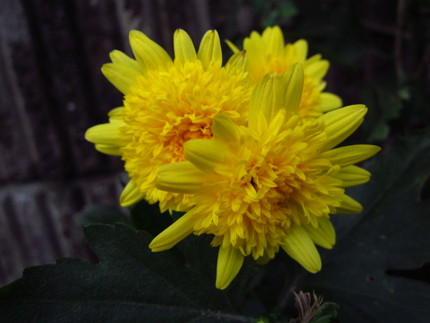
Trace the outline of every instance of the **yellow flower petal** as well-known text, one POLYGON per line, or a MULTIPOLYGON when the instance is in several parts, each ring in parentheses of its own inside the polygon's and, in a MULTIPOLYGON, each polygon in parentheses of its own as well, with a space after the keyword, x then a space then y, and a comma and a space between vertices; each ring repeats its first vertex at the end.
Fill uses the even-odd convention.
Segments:
POLYGON ((343 183, 342 184, 343 187, 349 187, 358 185, 363 184, 369 181, 371 174, 371 173, 364 169, 360 167, 353 165, 352 165, 341 168, 339 173, 335 175, 335 178, 341 179, 343 183))
POLYGON ((182 62, 188 61, 192 61, 197 59, 197 55, 195 50, 194 45, 190 37, 185 31, 181 29, 177 29, 174 34, 174 45, 175 59, 177 59, 181 61, 182 62))
POLYGON ((260 113, 261 111, 269 123, 274 118, 281 107, 285 107, 285 87, 282 83, 281 78, 274 73, 272 73, 267 75, 257 84, 252 93, 249 108, 249 127, 255 129, 256 129, 260 113))
POLYGON ((194 193, 198 191, 201 187, 203 182, 203 173, 193 165, 189 162, 178 162, 161 167, 158 171, 158 179, 156 185, 157 188, 163 190, 171 192, 184 193, 194 193))
POLYGON ((104 64, 102 68, 102 72, 107 79, 120 91, 124 94, 129 93, 130 89, 135 83, 137 78, 141 75, 139 71, 124 65, 122 65, 111 63, 107 63, 109 64, 104 64))
POLYGON ((280 56, 283 54, 284 44, 284 39, 283 34, 279 26, 273 26, 275 27, 270 27, 265 29, 262 35, 262 38, 265 46, 265 50, 266 50, 270 51, 273 55, 280 56))
POLYGON ((167 68, 173 62, 168 54, 163 48, 153 41, 143 33, 135 30, 132 30, 129 35, 129 38, 132 49, 133 52, 138 61, 142 64, 148 69, 167 68))
POLYGON ((264 51, 265 47, 261 37, 258 33, 252 32, 249 37, 244 40, 243 47, 246 53, 247 62, 247 66, 249 71, 250 76, 252 77, 254 82, 258 82, 260 80, 260 76, 265 75, 265 66, 261 63, 265 61, 266 59, 264 51))
POLYGON ((341 205, 338 207, 336 207, 336 214, 357 214, 362 212, 363 208, 361 204, 352 198, 345 194, 341 196, 341 205))
POLYGON ((214 30, 209 30, 211 31, 206 32, 201 41, 198 52, 198 57, 202 62, 204 67, 207 68, 208 65, 213 64, 220 67, 222 64, 222 53, 220 41, 218 33, 214 30))
POLYGON ((97 144, 115 146, 119 147, 123 145, 121 138, 120 131, 120 123, 105 123, 107 124, 102 124, 94 126, 88 129, 85 134, 85 139, 90 142, 97 144))
POLYGON ((231 247, 225 247, 227 248, 220 247, 219 250, 217 263, 216 288, 223 290, 228 287, 232 280, 236 277, 240 270, 243 264, 244 260, 244 256, 238 249, 231 247))
POLYGON ((331 111, 331 110, 339 108, 342 106, 342 101, 340 97, 334 94, 326 92, 324 92, 320 94, 320 111, 323 112, 331 111))
POLYGON ((184 154, 186 159, 192 163, 198 168, 203 171, 210 171, 214 169, 218 164, 222 164, 226 157, 225 154, 226 146, 220 142, 212 140, 198 139, 188 141, 184 145, 185 152, 184 154))
POLYGON ((144 66, 140 64, 135 60, 131 58, 124 53, 118 50, 115 50, 110 53, 110 57, 113 63, 119 65, 123 65, 137 71, 140 71, 142 74, 144 71, 144 66))
MULTIPOLYGON (((327 73, 329 66, 329 62, 326 60, 315 60, 315 61, 310 58, 309 60, 304 63, 306 72, 306 75, 311 77, 317 80, 321 80, 327 73)), ((314 55, 320 58, 320 56, 314 55)))
POLYGON ((264 44, 262 38, 260 34, 254 31, 251 33, 249 38, 245 38, 244 43, 243 41, 244 46, 243 47, 245 51, 249 51, 247 50, 251 48, 255 48, 259 49, 259 50, 255 52, 259 54, 257 55, 261 55, 261 58, 264 58, 262 49, 264 48, 264 44))
POLYGON ((129 181, 127 185, 125 187, 120 197, 120 202, 121 206, 126 207, 130 206, 138 202, 144 198, 144 194, 140 191, 139 187, 134 184, 133 181, 129 181))
POLYGON ((321 154, 321 158, 325 158, 329 160, 334 164, 337 164, 343 166, 347 166, 364 160, 369 158, 375 154, 380 151, 380 147, 372 145, 350 145, 352 146, 347 146, 334 149, 327 151, 321 154))
POLYGON ((118 121, 122 121, 123 117, 124 108, 122 107, 117 107, 119 108, 112 109, 108 114, 109 120, 112 122, 118 121))
POLYGON ((153 252, 157 252, 166 250, 171 248, 193 232, 193 224, 195 220, 193 218, 189 213, 186 213, 158 235, 153 239, 149 246, 149 247, 153 252))
POLYGON ((299 226, 294 226, 291 230, 285 237, 282 246, 283 250, 291 257, 295 260, 308 271, 312 273, 315 273, 321 270, 322 265, 320 256, 312 240, 309 236, 305 229, 299 226))
POLYGON ((240 139, 240 134, 236 124, 224 113, 217 116, 214 120, 212 127, 213 134, 214 138, 223 142, 229 145, 237 145, 240 139))
POLYGON ((321 116, 318 120, 322 122, 326 125, 325 131, 327 135, 327 139, 321 150, 326 150, 330 149, 334 147, 340 143, 352 134, 361 124, 365 115, 367 112, 367 108, 363 105, 354 105, 346 107, 333 111, 329 112, 321 116))
MULTIPOLYGON (((275 137, 277 137, 279 131, 284 124, 285 122, 286 114, 285 110, 280 110, 267 126, 266 124, 262 125, 264 126, 258 125, 258 131, 261 133, 265 132, 263 136, 261 136, 261 141, 264 142, 268 142, 273 141, 275 137), (264 130, 267 129, 267 131, 264 130)), ((266 118, 262 118, 263 121, 266 118)))
POLYGON ((298 63, 289 68, 283 76, 283 80, 287 83, 285 94, 285 106, 288 112, 298 113, 297 112, 299 108, 303 89, 304 75, 303 69, 302 65, 298 63))
POLYGON ((176 209, 187 209, 191 201, 191 197, 172 192, 161 192, 155 186, 158 170, 161 166, 184 160, 184 143, 192 139, 211 138, 213 135, 211 127, 215 116, 224 112, 239 125, 246 125, 249 99, 253 87, 244 68, 245 64, 244 53, 236 54, 226 66, 222 66, 221 45, 216 31, 207 32, 200 43, 198 54, 187 33, 179 29, 174 36, 174 48, 177 54, 175 64, 163 49, 143 34, 137 31, 130 32, 131 47, 136 57, 135 61, 119 51, 112 52, 111 57, 114 63, 106 66, 105 71, 110 80, 125 93, 123 108, 110 112, 110 123, 121 123, 121 138, 124 142, 116 149, 112 148, 112 143, 97 142, 99 150, 111 154, 121 154, 128 175, 145 194, 145 198, 152 203, 159 202, 160 207, 166 207, 171 210, 176 209), (134 74, 128 70, 134 69, 134 74))
POLYGON ((236 53, 227 61, 226 66, 227 67, 233 67, 237 68, 241 70, 244 70, 246 65, 246 53, 243 51, 241 51, 236 53))
POLYGON ((303 226, 309 235, 313 242, 322 247, 329 249, 331 249, 335 243, 336 237, 335 231, 330 219, 326 219, 318 218, 318 228, 313 227, 313 225, 309 224, 303 226))
POLYGON ((95 146, 96 150, 105 154, 110 155, 116 156, 120 156, 122 155, 121 151, 118 146, 114 146, 101 144, 96 144, 95 146))
POLYGON ((228 46, 233 52, 235 54, 239 52, 240 52, 239 48, 233 44, 230 40, 225 40, 225 41, 228 46))
POLYGON ((303 62, 305 61, 308 54, 308 44, 306 40, 300 39, 294 43, 294 46, 296 50, 296 54, 298 59, 298 62, 303 62))

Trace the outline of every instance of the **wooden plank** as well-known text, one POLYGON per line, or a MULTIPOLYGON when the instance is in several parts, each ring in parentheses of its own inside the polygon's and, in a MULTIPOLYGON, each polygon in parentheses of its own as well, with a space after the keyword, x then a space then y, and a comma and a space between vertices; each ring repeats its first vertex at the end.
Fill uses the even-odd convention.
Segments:
POLYGON ((51 263, 54 263, 56 258, 69 257, 88 259, 93 259, 92 253, 85 247, 82 231, 77 222, 77 216, 84 208, 90 205, 109 204, 116 204, 122 187, 119 183, 119 175, 111 175, 86 178, 70 182, 41 182, 19 185, 8 185, 0 188, 0 285, 3 285, 19 277, 25 267, 51 263))
POLYGON ((102 164, 102 155, 95 151, 92 145, 85 142, 84 135, 87 128, 94 123, 89 121, 94 119, 94 94, 91 87, 91 83, 87 80, 88 73, 86 63, 88 59, 82 47, 80 35, 76 25, 75 17, 76 11, 71 1, 57 1, 25 0, 23 3, 37 54, 37 64, 43 72, 41 83, 45 86, 43 90, 48 99, 48 107, 58 140, 62 149, 63 164, 65 176, 71 177, 86 173, 94 172, 102 164))
POLYGON ((36 67, 35 55, 23 10, 19 2, 11 0, 0 1, 0 71, 0 126, 2 130, 0 153, 2 157, 0 161, 0 182, 6 182, 28 180, 42 176, 58 176, 63 172, 61 160, 61 149, 50 120, 49 112, 46 108, 46 100, 40 86, 40 75, 36 67))

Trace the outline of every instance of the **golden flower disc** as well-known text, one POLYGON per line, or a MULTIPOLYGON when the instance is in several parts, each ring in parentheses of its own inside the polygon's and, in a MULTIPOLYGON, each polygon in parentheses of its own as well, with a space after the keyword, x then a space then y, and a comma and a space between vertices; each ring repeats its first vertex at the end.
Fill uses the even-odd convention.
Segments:
MULTIPOLYGON (((184 198, 180 195, 160 191, 155 188, 156 175, 159 167, 170 163, 184 160, 183 151, 183 144, 191 139, 206 138, 212 138, 212 122, 214 117, 221 112, 225 113, 239 124, 244 124, 246 120, 246 109, 250 95, 246 73, 242 70, 234 67, 222 68, 212 65, 205 69, 200 60, 182 62, 177 61, 170 68, 152 71, 137 79, 136 84, 125 97, 123 124, 120 130, 125 144, 122 149, 126 169, 134 183, 138 183, 142 191, 146 192, 145 198, 151 203, 158 201, 167 203, 165 207, 170 208, 184 198)), ((181 209, 186 208, 189 204, 187 199, 181 209)))

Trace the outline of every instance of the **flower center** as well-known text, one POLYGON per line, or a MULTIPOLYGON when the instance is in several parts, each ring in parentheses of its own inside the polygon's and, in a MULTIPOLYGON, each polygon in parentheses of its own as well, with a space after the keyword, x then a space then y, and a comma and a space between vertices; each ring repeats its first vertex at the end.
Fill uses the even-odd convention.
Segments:
POLYGON ((149 189, 155 190, 155 181, 159 167, 175 162, 184 160, 183 151, 184 143, 192 139, 207 139, 212 137, 211 129, 213 118, 220 113, 225 113, 238 124, 245 124, 247 120, 247 107, 249 102, 251 90, 246 72, 233 66, 222 67, 211 65, 204 67, 199 60, 182 62, 176 61, 167 69, 150 70, 136 80, 136 84, 125 97, 124 104, 124 124, 121 128, 121 134, 125 145, 122 150, 126 170, 136 185, 140 186, 142 190, 149 189))
POLYGON ((285 129, 276 134, 272 134, 273 141, 262 142, 257 138, 248 138, 246 147, 241 147, 237 157, 240 161, 232 169, 233 174, 226 181, 223 188, 218 189, 218 196, 219 208, 217 223, 206 231, 215 235, 214 245, 228 243, 242 250, 246 254, 252 254, 254 258, 260 258, 266 251, 269 258, 273 257, 282 241, 283 237, 288 233, 292 224, 313 224, 321 217, 327 217, 329 213, 338 203, 338 198, 344 191, 330 174, 322 175, 329 172, 331 166, 326 166, 318 169, 313 166, 312 162, 317 151, 318 138, 307 138, 307 128, 316 126, 312 123, 308 123, 297 127, 295 133, 285 129))

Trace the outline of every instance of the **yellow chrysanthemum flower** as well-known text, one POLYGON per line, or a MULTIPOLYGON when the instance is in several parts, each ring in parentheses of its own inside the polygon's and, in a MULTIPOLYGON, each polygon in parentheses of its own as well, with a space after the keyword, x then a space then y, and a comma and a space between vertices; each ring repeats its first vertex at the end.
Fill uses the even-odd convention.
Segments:
POLYGON ((109 113, 110 122, 92 127, 86 132, 86 139, 95 144, 96 149, 104 153, 121 156, 125 163, 125 168, 131 180, 124 189, 120 199, 121 206, 129 206, 144 198, 151 203, 160 202, 160 209, 186 210, 191 206, 189 196, 157 190, 155 186, 158 168, 164 165, 183 160, 183 144, 190 139, 203 138, 212 138, 212 119, 220 113, 225 113, 238 124, 245 124, 248 104, 251 92, 250 82, 244 69, 243 54, 234 55, 223 68, 222 63, 222 55, 219 37, 216 31, 208 31, 203 37, 197 52, 188 34, 182 30, 177 30, 174 35, 174 60, 158 45, 141 32, 131 30, 130 41, 136 61, 119 51, 112 51, 111 56, 112 62, 103 66, 102 70, 107 79, 125 95, 122 107, 114 109, 109 113))
MULTIPOLYGON (((267 74, 271 72, 275 72, 281 75, 286 72, 288 68, 297 63, 301 63, 304 70, 304 81, 303 92, 298 113, 301 117, 306 119, 315 118, 321 115, 325 112, 341 107, 342 101, 337 95, 323 91, 326 86, 326 82, 322 80, 326 74, 330 63, 326 60, 322 60, 320 53, 307 59, 308 51, 308 45, 306 40, 299 40, 291 44, 285 44, 283 34, 279 26, 266 28, 261 35, 255 31, 251 33, 249 37, 244 40, 243 47, 246 52, 246 67, 253 82, 256 83, 267 74)), ((231 49, 235 52, 240 51, 230 41, 228 43, 231 49)))
POLYGON ((191 233, 199 235, 204 233, 214 235, 213 246, 219 246, 216 287, 222 289, 226 288, 238 273, 246 256, 250 255, 259 262, 264 262, 274 257, 280 247, 307 270, 314 273, 321 269, 321 260, 315 244, 329 249, 335 244, 335 234, 329 215, 339 213, 360 213, 363 206, 345 194, 345 187, 367 183, 370 173, 354 164, 368 158, 379 151, 379 147, 370 145, 355 145, 338 148, 333 148, 354 132, 362 122, 367 110, 364 105, 355 105, 329 112, 316 119, 303 122, 297 115, 303 84, 303 71, 300 64, 296 64, 281 77, 273 73, 266 76, 257 84, 251 96, 248 126, 237 126, 226 113, 216 117, 213 126, 213 140, 196 139, 185 142, 185 161, 164 166, 159 171, 158 188, 172 192, 192 194, 195 206, 155 238, 149 246, 154 251, 162 251, 170 248, 191 233))

